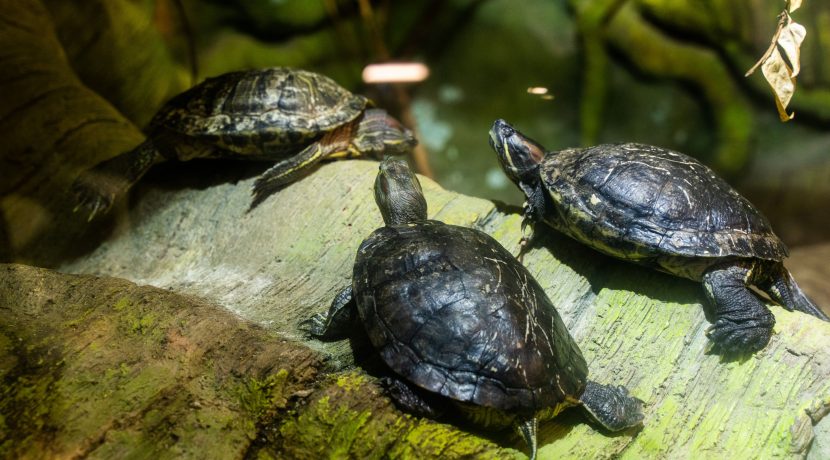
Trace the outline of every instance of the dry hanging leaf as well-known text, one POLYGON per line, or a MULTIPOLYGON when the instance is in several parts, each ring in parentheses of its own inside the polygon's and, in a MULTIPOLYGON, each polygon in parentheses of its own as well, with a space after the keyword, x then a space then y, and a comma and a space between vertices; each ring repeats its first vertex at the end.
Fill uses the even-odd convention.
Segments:
POLYGON ((796 77, 800 71, 800 47, 806 35, 806 29, 800 24, 794 22, 790 22, 787 26, 783 28, 778 38, 777 42, 779 49, 783 50, 786 58, 792 69, 791 77, 796 77))
POLYGON ((781 121, 788 121, 793 118, 794 114, 788 114, 786 108, 791 99, 795 89, 795 81, 791 76, 791 72, 776 47, 771 54, 764 62, 762 66, 762 72, 774 92, 776 105, 781 121))
POLYGON ((788 3, 788 12, 791 13, 793 12, 801 6, 802 0, 790 0, 788 3))
MULTIPOLYGON (((754 72, 758 66, 762 66, 762 72, 774 93, 779 116, 782 121, 787 121, 793 118, 794 114, 788 114, 786 110, 795 90, 796 77, 800 71, 800 47, 806 35, 806 29, 801 25, 793 21, 786 10, 779 17, 779 24, 770 46, 762 57, 746 74, 747 77, 754 72)), ((790 12, 800 7, 801 0, 795 0, 787 3, 790 12)))

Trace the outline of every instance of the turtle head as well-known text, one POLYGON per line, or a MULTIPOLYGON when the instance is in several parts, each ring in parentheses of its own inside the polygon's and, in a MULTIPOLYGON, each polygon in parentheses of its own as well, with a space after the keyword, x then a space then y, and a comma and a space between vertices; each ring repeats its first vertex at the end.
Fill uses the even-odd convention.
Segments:
POLYGON ((412 131, 403 126, 398 120, 391 116, 384 109, 368 108, 365 112, 357 128, 357 132, 352 142, 355 147, 362 155, 371 156, 380 160, 386 155, 402 155, 410 153, 413 148, 417 143, 412 131))
POLYGON ((532 184, 538 176, 538 168, 544 157, 544 148, 535 141, 525 136, 502 119, 497 119, 489 132, 489 143, 498 155, 503 170, 510 179, 517 184, 532 184))
POLYGON ((376 202, 387 226, 403 225, 427 220, 427 205, 418 179, 405 162, 398 159, 388 158, 380 163, 379 170, 374 187, 374 193, 376 202))

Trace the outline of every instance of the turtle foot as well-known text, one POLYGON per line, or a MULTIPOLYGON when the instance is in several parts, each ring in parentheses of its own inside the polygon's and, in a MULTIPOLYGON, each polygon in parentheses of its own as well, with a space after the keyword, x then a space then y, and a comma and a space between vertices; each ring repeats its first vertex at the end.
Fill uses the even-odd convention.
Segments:
POLYGON ((115 181, 106 178, 91 171, 88 171, 81 174, 71 186, 71 190, 74 195, 77 204, 73 211, 77 212, 83 210, 89 214, 88 219, 90 221, 97 215, 106 213, 112 205, 116 197, 123 187, 119 187, 115 181))
POLYGON ((298 329, 306 334, 307 337, 312 338, 318 338, 326 336, 326 328, 327 316, 323 313, 318 313, 305 320, 301 321, 298 325, 298 329))
POLYGON ((773 315, 767 311, 763 317, 750 319, 739 322, 734 322, 727 318, 720 318, 706 330, 706 335, 712 342, 711 352, 716 354, 729 355, 751 354, 764 348, 770 340, 775 322, 773 315))
POLYGON ((422 392, 413 388, 407 383, 396 378, 388 377, 384 377, 380 379, 380 383, 388 396, 394 401, 397 406, 405 411, 415 415, 434 419, 439 417, 444 413, 435 402, 429 400, 421 394, 422 392))
POLYGON ((589 380, 580 399, 583 407, 590 417, 604 428, 613 432, 619 431, 642 424, 644 418, 643 411, 643 401, 635 397, 630 396, 626 387, 600 384, 589 380))

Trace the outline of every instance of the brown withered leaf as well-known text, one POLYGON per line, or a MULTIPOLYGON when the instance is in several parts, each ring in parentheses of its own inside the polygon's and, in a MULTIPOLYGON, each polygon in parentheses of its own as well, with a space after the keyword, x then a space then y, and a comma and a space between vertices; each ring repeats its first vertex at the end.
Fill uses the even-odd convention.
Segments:
MULTIPOLYGON (((797 76, 800 71, 800 47, 806 35, 806 29, 801 25, 793 21, 786 10, 779 17, 778 27, 774 35, 770 46, 762 57, 745 75, 749 76, 761 65, 762 72, 773 91, 776 99, 776 104, 781 121, 790 121, 795 114, 788 114, 786 110, 795 90, 797 76)), ((792 11, 800 6, 800 1, 793 1, 788 3, 788 8, 792 11)))
POLYGON ((789 0, 788 2, 788 6, 787 8, 789 13, 792 13, 796 10, 801 6, 802 0, 789 0))

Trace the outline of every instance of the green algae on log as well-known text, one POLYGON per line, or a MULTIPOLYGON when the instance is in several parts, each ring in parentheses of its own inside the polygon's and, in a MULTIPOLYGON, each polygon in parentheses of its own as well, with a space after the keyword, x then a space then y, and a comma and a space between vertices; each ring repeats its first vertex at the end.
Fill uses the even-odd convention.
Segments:
MULTIPOLYGON (((746 360, 723 362, 718 356, 706 354, 704 296, 698 284, 607 258, 564 238, 553 235, 541 239, 524 260, 559 310, 586 357, 593 380, 624 385, 646 402, 645 427, 635 436, 606 436, 573 414, 545 423, 540 432, 540 458, 589 458, 617 456, 628 458, 669 458, 690 454, 751 457, 762 451, 772 457, 806 456, 814 430, 822 440, 829 435, 819 423, 830 396, 830 325, 808 316, 771 307, 777 319, 776 334, 767 348, 746 360)), ((250 180, 198 188, 172 188, 146 181, 136 192, 142 197, 128 214, 132 227, 102 243, 95 252, 60 269, 73 272, 90 272, 121 277, 200 297, 223 306, 287 339, 305 340, 296 327, 297 322, 325 309, 339 288, 349 281, 354 254, 361 240, 382 223, 371 194, 378 163, 363 161, 341 161, 326 165, 248 212, 250 180)), ((432 218, 485 230, 515 252, 518 246, 521 219, 516 209, 497 209, 493 203, 444 190, 428 179, 422 179, 432 218)), ((354 355, 348 341, 329 343, 306 341, 308 345, 330 357, 334 366, 350 367, 354 355)), ((280 433, 298 433, 284 426, 280 433)), ((173 165, 177 172, 188 165, 173 165)))
POLYGON ((319 354, 297 343, 284 340, 225 311, 196 299, 118 279, 64 274, 22 265, 0 265, 0 393, 0 458, 206 458, 336 458, 429 457, 462 458, 511 458, 518 453, 444 424, 413 418, 396 410, 372 379, 356 372, 325 379, 314 392, 324 362, 319 354))
POLYGON ((68 275, 21 265, 0 265, 0 305, 4 305, 0 328, 0 375, 4 383, 0 395, 0 457, 122 457, 137 454, 200 457, 209 452, 219 458, 240 458, 257 434, 255 415, 243 405, 248 380, 285 374, 278 391, 282 399, 292 398, 313 381, 321 364, 318 356, 305 347, 272 337, 261 328, 238 321, 229 313, 194 299, 116 279, 68 275))

